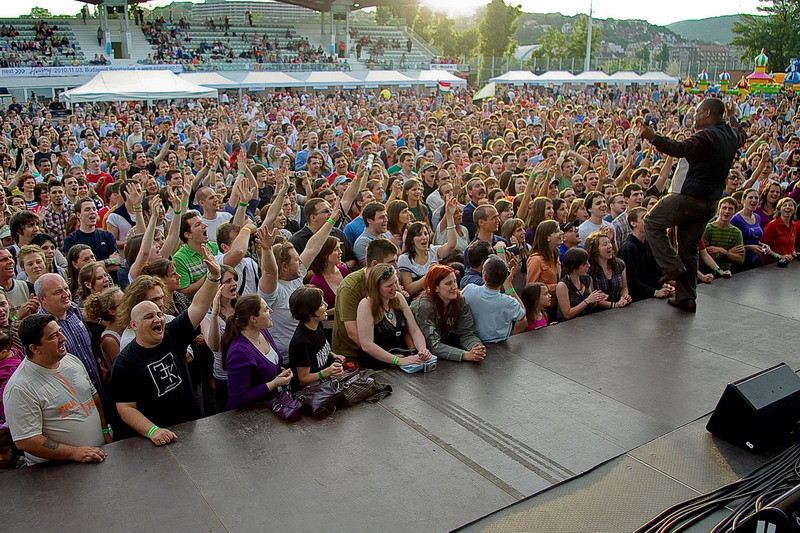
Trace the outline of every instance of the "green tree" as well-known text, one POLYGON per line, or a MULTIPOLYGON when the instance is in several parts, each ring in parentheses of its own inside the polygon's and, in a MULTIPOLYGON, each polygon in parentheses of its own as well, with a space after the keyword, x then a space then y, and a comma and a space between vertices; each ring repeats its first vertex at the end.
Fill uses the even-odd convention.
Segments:
POLYGON ((518 19, 522 13, 521 6, 507 6, 504 0, 492 0, 487 6, 482 20, 479 25, 480 37, 480 51, 484 57, 497 57, 501 58, 511 54, 516 49, 517 43, 513 36, 516 34, 518 19))
POLYGON ((537 57, 543 57, 562 58, 567 56, 568 50, 567 36, 558 29, 549 26, 539 40, 540 48, 531 54, 537 57))
MULTIPOLYGON (((586 42, 588 30, 588 20, 586 16, 578 16, 572 24, 572 33, 563 33, 560 28, 549 27, 539 40, 540 48, 533 54, 537 57, 580 59, 585 56, 586 42)), ((593 25, 592 38, 592 54, 596 50, 601 38, 601 32, 599 27, 593 25)))
POLYGON ((759 0, 763 3, 757 8, 765 16, 747 15, 740 15, 740 21, 733 24, 732 31, 736 34, 730 44, 740 47, 743 51, 742 60, 749 61, 763 48, 770 59, 770 69, 775 70, 782 70, 788 63, 791 57, 796 57, 800 46, 800 0, 759 0))
POLYGON ((479 32, 477 27, 472 27, 472 28, 459 32, 454 33, 452 38, 453 48, 446 52, 446 55, 451 56, 464 56, 468 58, 474 55, 478 48, 479 40, 479 32))
POLYGON ((393 19, 394 15, 389 7, 383 6, 377 6, 375 13, 375 23, 378 25, 386 25, 390 23, 393 19))
POLYGON ((33 7, 30 12, 29 17, 34 18, 40 19, 45 18, 52 18, 53 16, 51 12, 48 9, 39 7, 33 7))

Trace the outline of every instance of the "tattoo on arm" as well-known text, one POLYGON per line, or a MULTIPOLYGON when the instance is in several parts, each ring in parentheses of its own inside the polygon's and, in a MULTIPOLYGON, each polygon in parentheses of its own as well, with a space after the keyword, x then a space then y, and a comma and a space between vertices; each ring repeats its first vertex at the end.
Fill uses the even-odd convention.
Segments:
POLYGON ((54 450, 58 448, 60 445, 60 443, 53 440, 49 438, 45 438, 47 439, 42 443, 42 446, 48 449, 54 450))

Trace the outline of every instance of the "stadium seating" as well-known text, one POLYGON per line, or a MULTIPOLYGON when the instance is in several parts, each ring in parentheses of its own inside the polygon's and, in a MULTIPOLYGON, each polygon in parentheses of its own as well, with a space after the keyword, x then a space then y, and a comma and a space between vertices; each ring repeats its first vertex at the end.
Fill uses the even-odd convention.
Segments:
POLYGON ((409 36, 402 27, 365 25, 351 25, 351 54, 356 55, 356 48, 359 41, 366 41, 367 37, 370 42, 362 42, 362 49, 359 60, 365 64, 374 63, 375 68, 400 69, 427 69, 432 58, 430 54, 423 50, 412 41, 411 53, 407 51, 407 43, 409 36))
POLYGON ((62 19, 51 19, 43 20, 52 28, 58 28, 54 32, 54 37, 67 38, 68 43, 55 48, 55 53, 44 53, 38 50, 31 51, 30 59, 25 49, 13 49, 14 44, 19 47, 21 43, 27 43, 35 40, 36 36, 34 25, 42 19, 18 18, 16 19, 0 19, 0 27, 4 26, 8 28, 12 26, 16 32, 16 37, 0 36, 0 66, 4 67, 15 66, 67 66, 75 64, 86 64, 86 58, 74 38, 74 34, 69 28, 69 21, 62 19))
POLYGON ((320 44, 298 33, 293 25, 287 24, 254 27, 232 25, 227 31, 219 26, 212 29, 201 23, 193 22, 187 28, 174 30, 178 25, 162 24, 160 28, 148 26, 143 27, 148 40, 158 48, 165 35, 175 34, 175 38, 162 45, 160 49, 163 57, 143 58, 140 63, 180 63, 186 65, 187 69, 244 70, 253 69, 256 63, 259 70, 306 70, 349 69, 347 63, 326 53, 320 44), (181 46, 169 45, 179 41, 181 46), (268 44, 263 43, 266 35, 268 44))

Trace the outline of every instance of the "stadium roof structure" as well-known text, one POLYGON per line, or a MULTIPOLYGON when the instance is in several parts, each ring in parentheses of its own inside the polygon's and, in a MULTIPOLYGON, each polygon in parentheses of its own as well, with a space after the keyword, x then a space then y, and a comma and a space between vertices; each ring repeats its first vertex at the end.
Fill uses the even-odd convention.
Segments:
MULTIPOLYGON (((369 7, 390 6, 400 6, 415 3, 413 0, 366 0, 362 1, 354 0, 348 0, 344 3, 340 0, 274 0, 277 2, 298 6, 321 12, 330 12, 334 3, 338 6, 345 5, 352 11, 358 10, 369 7)), ((77 0, 83 3, 98 5, 105 3, 105 0, 77 0)), ((134 4, 145 3, 151 0, 127 0, 128 4, 134 4)))
MULTIPOLYGON (((395 6, 408 5, 414 3, 412 0, 366 0, 362 1, 356 0, 347 0, 344 4, 352 11, 358 10, 369 7, 390 6, 395 6)), ((343 2, 335 0, 274 0, 279 2, 294 5, 321 12, 327 12, 331 10, 333 5, 341 6, 343 2)))

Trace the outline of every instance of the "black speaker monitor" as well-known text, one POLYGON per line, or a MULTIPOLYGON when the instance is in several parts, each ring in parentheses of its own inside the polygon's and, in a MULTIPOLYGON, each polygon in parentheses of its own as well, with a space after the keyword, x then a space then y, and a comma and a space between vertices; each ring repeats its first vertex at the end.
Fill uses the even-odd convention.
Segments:
POLYGON ((784 438, 797 429, 800 422, 800 378, 785 362, 727 385, 705 428, 712 434, 745 449, 759 451, 784 438))

